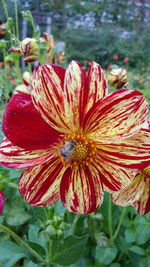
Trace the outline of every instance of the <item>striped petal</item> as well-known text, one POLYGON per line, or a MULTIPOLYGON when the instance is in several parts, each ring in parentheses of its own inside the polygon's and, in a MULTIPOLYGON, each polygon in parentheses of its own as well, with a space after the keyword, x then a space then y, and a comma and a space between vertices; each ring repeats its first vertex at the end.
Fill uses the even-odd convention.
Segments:
POLYGON ((87 76, 87 87, 85 91, 84 101, 86 104, 86 112, 99 100, 100 100, 106 96, 107 96, 107 86, 106 82, 105 73, 101 67, 100 66, 100 65, 95 62, 92 62, 89 68, 87 76))
POLYGON ((96 141, 104 143, 109 143, 118 141, 127 138, 131 136, 138 131, 141 127, 141 125, 145 120, 148 113, 148 106, 145 97, 139 92, 131 90, 123 90, 123 89, 113 93, 106 97, 102 100, 98 101, 89 111, 86 115, 84 119, 84 129, 87 134, 88 132, 88 137, 89 137, 96 141))
POLYGON ((112 195, 112 199, 115 204, 121 206, 126 206, 133 205, 136 209, 140 215, 143 215, 149 212, 150 212, 150 177, 147 176, 143 173, 141 173, 136 176, 135 177, 129 185, 125 189, 120 191, 121 192, 114 192, 112 195))
POLYGON ((67 121, 67 122, 70 127, 70 129, 75 130, 79 128, 83 120, 84 110, 84 100, 85 84, 86 74, 85 70, 81 67, 81 65, 74 61, 72 61, 68 66, 67 70, 66 71, 64 85, 64 96, 65 114, 67 121))
POLYGON ((98 209, 101 205, 103 201, 103 191, 99 176, 99 171, 95 168, 93 166, 89 167, 85 166, 83 167, 80 166, 72 168, 68 168, 64 174, 61 181, 60 190, 61 199, 65 207, 70 211, 81 214, 88 213, 92 212, 98 209))
POLYGON ((59 139, 60 133, 55 130, 48 125, 43 119, 40 114, 33 105, 30 94, 20 93, 14 95, 6 106, 6 110, 3 117, 2 126, 3 131, 6 137, 13 143, 17 146, 27 149, 47 149, 59 139))
POLYGON ((17 169, 27 168, 41 164, 50 160, 53 156, 52 149, 38 150, 27 150, 23 148, 18 147, 12 144, 9 140, 5 139, 0 145, 0 164, 4 165, 5 167, 12 168, 19 168, 17 169))
POLYGON ((53 65, 43 65, 36 68, 33 74, 32 85, 33 86, 32 95, 33 102, 38 111, 42 114, 41 115, 48 124, 57 130, 61 132, 63 132, 67 131, 68 127, 67 125, 66 127, 66 122, 64 114, 64 92, 63 88, 65 71, 66 70, 61 67, 53 65))
POLYGON ((150 130, 141 129, 138 133, 129 138, 115 143, 102 145, 98 145, 98 149, 100 157, 106 161, 108 160, 110 162, 116 166, 124 168, 134 169, 141 170, 148 166, 150 163, 150 130))
POLYGON ((60 199, 60 183, 63 173, 65 169, 64 169, 62 164, 58 158, 53 158, 48 162, 42 165, 33 167, 28 169, 23 172, 23 174, 20 179, 19 185, 19 189, 22 196, 26 202, 33 206, 47 206, 51 205, 60 199))
POLYGON ((126 166, 127 167, 123 167, 117 164, 117 161, 112 162, 108 156, 107 158, 107 154, 103 155, 101 150, 99 149, 97 149, 97 154, 95 159, 93 163, 96 167, 99 170, 101 183, 102 183, 105 190, 106 191, 110 192, 114 191, 118 191, 122 189, 128 185, 135 176, 135 175, 137 172, 137 170, 130 169, 126 166))

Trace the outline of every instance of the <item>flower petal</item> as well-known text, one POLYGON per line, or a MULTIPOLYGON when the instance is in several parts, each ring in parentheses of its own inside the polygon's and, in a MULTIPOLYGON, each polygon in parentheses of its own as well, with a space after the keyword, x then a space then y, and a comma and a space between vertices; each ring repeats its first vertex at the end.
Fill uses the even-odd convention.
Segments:
POLYGON ((92 62, 89 68, 87 76, 87 87, 85 91, 85 95, 84 100, 86 104, 86 112, 99 100, 100 100, 106 96, 107 96, 107 85, 105 76, 105 72, 103 70, 100 65, 95 62, 92 62))
POLYGON ((62 67, 53 65, 43 65, 36 68, 33 74, 32 84, 33 88, 32 93, 33 102, 38 111, 42 114, 41 115, 48 124, 57 130, 63 132, 68 129, 68 125, 67 127, 66 124, 64 113, 64 93, 63 86, 65 71, 62 67))
POLYGON ((126 90, 122 89, 113 93, 106 97, 102 100, 97 102, 89 111, 86 115, 84 119, 84 129, 87 134, 88 132, 88 137, 96 141, 104 143, 109 143, 118 141, 127 138, 131 136, 138 131, 141 127, 141 125, 145 120, 148 113, 148 106, 145 97, 139 92, 131 90, 126 90))
POLYGON ((60 135, 60 133, 55 130, 48 125, 43 119, 40 114, 33 105, 30 94, 21 93, 17 93, 19 94, 14 95, 11 99, 7 105, 6 110, 3 117, 2 128, 5 135, 9 140, 17 146, 22 147, 26 149, 41 149, 48 148, 55 142, 56 142, 60 135))
POLYGON ((61 199, 65 207, 70 211, 83 214, 92 212, 98 209, 101 205, 103 201, 103 191, 99 176, 99 172, 93 166, 89 167, 85 166, 83 167, 79 166, 71 168, 68 168, 64 174, 61 181, 60 190, 61 199))
POLYGON ((79 63, 72 61, 68 66, 67 70, 66 71, 64 85, 64 95, 65 115, 66 119, 70 129, 75 130, 79 128, 82 123, 83 119, 84 111, 84 101, 85 85, 86 73, 79 63))
POLYGON ((107 158, 107 151, 104 156, 104 154, 101 150, 97 148, 97 154, 94 162, 93 163, 98 170, 99 170, 101 183, 103 184, 105 191, 111 192, 112 191, 118 191, 122 189, 129 184, 134 177, 137 172, 137 170, 129 169, 126 165, 126 168, 121 166, 118 163, 117 165, 117 161, 112 162, 109 157, 109 155, 107 158))
POLYGON ((62 164, 58 158, 53 158, 48 162, 42 165, 36 166, 32 168, 25 170, 20 178, 19 187, 20 192, 25 201, 34 206, 48 206, 59 200, 60 196, 60 183, 62 176, 63 173, 65 169, 62 164))
POLYGON ((141 170, 150 165, 150 130, 142 129, 138 132, 138 133, 129 138, 115 143, 102 145, 98 145, 99 152, 100 156, 101 157, 107 161, 107 160, 113 164, 117 165, 116 166, 125 168, 141 170))
POLYGON ((126 206, 133 205, 137 210, 140 215, 143 215, 149 212, 150 210, 150 178, 145 175, 144 173, 141 173, 137 175, 125 189, 118 192, 116 192, 112 193, 112 199, 115 204, 121 206, 126 206))
POLYGON ((133 205, 136 209, 137 211, 140 215, 144 215, 148 213, 149 211, 150 213, 150 177, 145 177, 145 180, 143 181, 144 185, 144 188, 143 193, 141 193, 139 200, 135 201, 133 204, 133 205))
POLYGON ((0 164, 4 165, 5 167, 12 168, 21 168, 19 169, 27 168, 41 164, 50 160, 53 156, 53 154, 52 149, 38 150, 27 150, 23 148, 18 147, 14 145, 7 139, 5 139, 0 145, 0 164))

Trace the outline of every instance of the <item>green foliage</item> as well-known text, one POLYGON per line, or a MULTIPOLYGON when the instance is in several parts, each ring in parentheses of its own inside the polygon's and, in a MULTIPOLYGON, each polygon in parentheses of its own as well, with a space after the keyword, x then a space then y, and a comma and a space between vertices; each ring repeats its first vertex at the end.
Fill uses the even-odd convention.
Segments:
POLYGON ((69 63, 73 58, 84 64, 84 60, 90 61, 94 60, 99 63, 105 68, 110 64, 114 64, 113 56, 117 55, 119 59, 116 63, 121 66, 129 66, 133 68, 149 67, 150 57, 150 51, 148 47, 150 35, 150 29, 146 28, 144 31, 139 34, 139 32, 128 32, 128 34, 125 38, 125 30, 117 26, 113 26, 113 28, 109 25, 103 25, 103 27, 93 29, 79 28, 70 28, 58 33, 55 27, 53 30, 54 35, 61 39, 65 41, 67 45, 66 51, 67 57, 69 63), (129 58, 129 64, 123 62, 124 58, 129 58))
MULTIPOLYGON (((124 220, 117 237, 114 241, 110 240, 109 233, 108 206, 109 205, 108 194, 105 194, 105 199, 101 209, 94 213, 86 215, 77 215, 67 212, 59 201, 51 207, 32 207, 23 202, 16 186, 18 182, 18 176, 20 176, 20 171, 1 168, 0 179, 0 190, 3 190, 6 202, 3 216, 0 217, 0 223, 11 229, 20 236, 22 240, 48 264, 52 263, 57 267, 65 266, 78 267, 90 267, 94 266, 99 267, 103 267, 107 266, 114 267, 145 267, 149 260, 150 247, 149 243, 150 235, 150 214, 140 217, 136 212, 133 207, 128 207, 124 220), (47 227, 55 229, 55 238, 47 231, 47 227), (59 235, 60 230, 63 235, 59 235)), ((16 244, 14 238, 6 232, 4 233, 0 226, 0 251, 2 252, 0 256, 0 266, 9 267, 16 267, 20 266, 29 267, 39 267, 43 264, 22 244, 16 244)), ((112 228, 114 234, 120 219, 122 208, 112 205, 112 228)))
POLYGON ((87 235, 80 237, 70 236, 64 239, 62 244, 55 241, 52 244, 52 251, 51 249, 52 255, 52 262, 60 264, 63 266, 66 266, 71 264, 77 261, 80 256, 82 255, 83 251, 83 249, 87 243, 88 235, 87 235))

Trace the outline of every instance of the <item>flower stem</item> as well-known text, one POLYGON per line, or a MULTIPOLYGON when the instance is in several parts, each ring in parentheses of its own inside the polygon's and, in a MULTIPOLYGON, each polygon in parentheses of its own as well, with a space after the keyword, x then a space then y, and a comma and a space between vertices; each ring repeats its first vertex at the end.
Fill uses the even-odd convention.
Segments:
POLYGON ((39 255, 38 255, 36 251, 31 248, 28 244, 23 241, 23 239, 22 239, 15 233, 7 227, 1 224, 0 225, 0 230, 2 230, 4 232, 8 233, 19 245, 27 250, 28 250, 29 253, 34 256, 37 260, 45 265, 45 260, 39 255))
POLYGON ((36 31, 35 25, 32 14, 31 13, 30 11, 30 17, 31 23, 33 30, 34 34, 36 31))
POLYGON ((8 99, 6 99, 7 97, 6 98, 6 93, 8 93, 8 86, 6 76, 7 76, 6 65, 5 56, 6 58, 6 52, 4 48, 3 50, 3 54, 4 68, 4 88, 3 92, 5 99, 6 103, 5 101, 6 104, 8 99))
POLYGON ((15 59, 15 63, 17 70, 18 78, 20 81, 21 83, 22 81, 22 76, 20 66, 20 58, 18 57, 16 58, 15 59))
POLYGON ((111 239, 113 234, 112 227, 112 207, 111 194, 109 194, 108 209, 108 221, 109 235, 111 239))
POLYGON ((76 233, 75 232, 75 229, 79 218, 80 216, 80 214, 76 214, 72 225, 72 234, 76 233))
POLYGON ((4 10, 6 18, 7 20, 9 16, 8 17, 8 12, 7 7, 5 1, 6 0, 2 0, 2 3, 4 10))
POLYGON ((16 35, 19 40, 19 32, 18 19, 18 13, 17 2, 18 1, 14 0, 15 12, 16 26, 16 35))
POLYGON ((120 230, 121 226, 122 223, 126 212, 126 208, 128 207, 124 207, 122 211, 118 225, 114 234, 112 238, 113 242, 115 240, 120 230))

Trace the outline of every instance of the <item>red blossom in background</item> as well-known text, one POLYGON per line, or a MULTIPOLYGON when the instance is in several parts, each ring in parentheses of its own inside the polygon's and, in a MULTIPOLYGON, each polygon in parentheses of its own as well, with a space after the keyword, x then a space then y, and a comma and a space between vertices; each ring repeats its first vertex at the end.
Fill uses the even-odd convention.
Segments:
POLYGON ((123 62, 126 63, 130 62, 129 61, 129 58, 127 57, 128 58, 124 58, 123 62))
POLYGON ((108 70, 112 70, 112 65, 108 65, 107 68, 108 70))
POLYGON ((61 199, 65 207, 70 211, 80 213, 88 213, 97 210, 101 205, 103 201, 103 194, 104 188, 108 191, 117 191, 122 189, 129 184, 131 179, 135 176, 133 169, 141 170, 150 164, 150 130, 140 130, 148 114, 148 106, 144 96, 139 92, 132 90, 120 90, 107 96, 107 89, 104 70, 96 63, 92 62, 87 73, 78 62, 72 61, 66 70, 59 66, 53 65, 44 65, 36 67, 32 79, 32 87, 31 94, 21 93, 16 93, 7 105, 2 124, 3 131, 6 137, 0 147, 0 163, 7 167, 16 168, 26 168, 20 179, 19 186, 20 192, 25 201, 34 206, 48 206, 61 199))
POLYGON ((0 191, 0 216, 3 212, 4 206, 5 201, 3 193, 0 191))
POLYGON ((118 56, 116 54, 114 57, 113 55, 113 60, 117 61, 118 60, 118 56))

